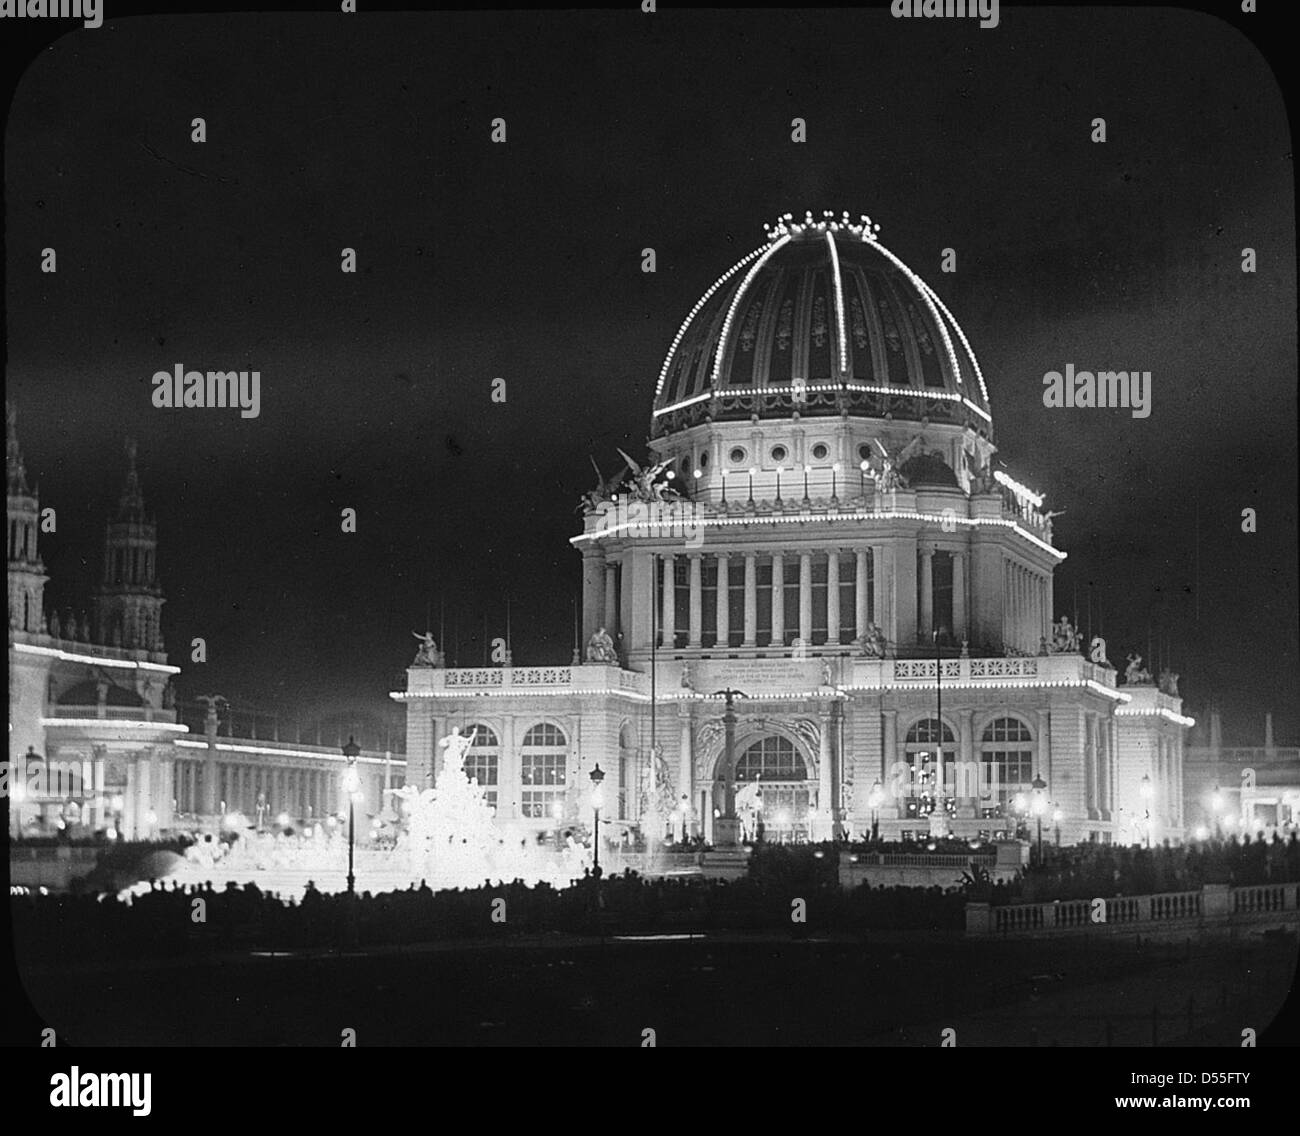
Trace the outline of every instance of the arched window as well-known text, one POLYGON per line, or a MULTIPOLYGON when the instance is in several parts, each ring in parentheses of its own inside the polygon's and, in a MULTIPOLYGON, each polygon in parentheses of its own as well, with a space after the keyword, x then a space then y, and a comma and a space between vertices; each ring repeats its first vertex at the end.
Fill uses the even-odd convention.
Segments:
POLYGON ((494 810, 497 806, 497 791, 500 753, 498 737, 492 729, 479 722, 461 730, 466 735, 472 734, 472 741, 464 760, 465 775, 483 788, 485 799, 494 810))
POLYGON ((738 760, 735 773, 737 812, 748 837, 755 836, 761 822, 764 840, 776 842, 801 842, 808 839, 810 815, 810 794, 806 764, 793 743, 785 737, 774 735, 762 739, 748 747, 738 760))
POLYGON ((1001 717, 989 723, 982 734, 980 758, 981 815, 985 817, 1010 816, 1010 800, 1019 792, 1029 793, 1033 782, 1035 750, 1029 728, 1017 717, 1001 717))
POLYGON ((554 817, 562 806, 567 778, 567 740, 562 730, 548 723, 539 723, 528 730, 524 737, 520 753, 521 815, 528 818, 540 819, 554 817))
POLYGON ((939 806, 939 799, 952 801, 951 787, 954 783, 956 752, 955 736, 949 727, 935 718, 927 718, 914 723, 908 731, 904 742, 905 757, 909 770, 907 794, 904 798, 905 817, 924 819, 939 806), (940 751, 942 747, 944 785, 941 789, 938 783, 940 751))

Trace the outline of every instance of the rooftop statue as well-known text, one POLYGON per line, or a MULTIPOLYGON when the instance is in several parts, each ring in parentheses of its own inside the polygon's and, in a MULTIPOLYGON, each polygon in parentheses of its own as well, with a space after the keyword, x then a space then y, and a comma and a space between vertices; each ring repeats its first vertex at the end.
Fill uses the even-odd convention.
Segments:
POLYGON ((1089 659, 1095 664, 1108 667, 1110 664, 1106 654, 1107 648, 1105 638, 1095 637, 1091 641, 1089 659))
POLYGON ((1178 685, 1179 674, 1166 668, 1160 672, 1158 680, 1158 687, 1161 692, 1174 697, 1179 697, 1178 685))
POLYGON ((1070 654, 1077 654, 1080 650, 1080 635, 1067 616, 1062 616, 1053 627, 1053 636, 1051 646, 1051 653, 1070 654))
POLYGON ((575 512, 588 513, 599 511, 601 506, 612 499, 619 487, 619 480, 617 476, 607 479, 592 457, 591 462, 597 476, 597 484, 593 489, 584 493, 575 512))
POLYGON ((613 641, 604 627, 600 627, 591 637, 588 643, 586 651, 586 661, 590 663, 611 664, 617 665, 619 661, 613 641))
POLYGON ((1152 685, 1153 680, 1149 671, 1142 666, 1142 655, 1131 652, 1126 658, 1128 664, 1125 673, 1125 680, 1128 685, 1152 685))
POLYGON ((627 464, 632 475, 626 482, 626 487, 636 500, 649 503, 674 501, 680 498, 680 494, 668 484, 656 483, 656 479, 667 470, 670 462, 661 462, 643 468, 625 452, 619 449, 620 454, 627 464))
POLYGON ((442 656, 432 635, 428 632, 423 634, 412 632, 412 634, 421 644, 416 656, 411 665, 418 667, 439 667, 443 665, 442 656))

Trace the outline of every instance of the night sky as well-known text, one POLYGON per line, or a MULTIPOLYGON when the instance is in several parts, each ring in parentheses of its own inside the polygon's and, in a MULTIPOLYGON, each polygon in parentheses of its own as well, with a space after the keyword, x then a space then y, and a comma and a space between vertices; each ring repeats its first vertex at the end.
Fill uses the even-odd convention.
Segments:
POLYGON ((640 13, 631 11, 468 15, 255 15, 130 19, 61 37, 20 80, 5 132, 7 375, 30 475, 58 514, 58 534, 41 538, 54 606, 89 609, 106 517, 122 483, 124 435, 137 437, 146 500, 158 517, 165 634, 183 698, 210 692, 289 716, 399 714, 388 699, 426 621, 461 666, 483 663, 484 637, 504 636, 508 593, 516 664, 568 662, 580 572, 574 506, 593 480, 589 454, 612 473, 619 447, 643 454, 656 375, 676 328, 711 281, 763 240, 763 225, 785 211, 864 211, 881 224, 880 240, 934 287, 964 326, 988 379, 1001 461, 1057 510, 1057 609, 1107 637, 1113 661, 1163 640, 1193 715, 1218 702, 1230 741, 1259 742, 1264 710, 1275 711, 1279 741, 1297 738, 1296 375, 1293 163, 1282 96, 1263 57, 1227 23, 1175 9, 1089 13, 1003 8, 1000 25, 891 19, 886 10, 640 13), (259 369, 263 412, 153 409, 150 376, 179 362, 195 370, 259 369), (1077 368, 1153 371, 1153 414, 1042 407, 1043 372, 1077 368), (192 637, 207 639, 209 663, 189 664, 192 637), (342 247, 357 249, 359 273, 339 272, 342 247), (43 247, 57 249, 57 275, 38 271, 43 247), (957 275, 938 271, 943 248, 958 250, 957 275), (358 534, 339 531, 344 506, 358 510, 358 534), (641 248, 657 249, 658 273, 640 272, 641 248), (792 117, 807 119, 808 143, 790 142, 792 117), (207 144, 190 142, 192 117, 207 119, 207 144), (1258 250, 1258 273, 1239 271, 1245 246, 1258 250), (1244 507, 1258 510, 1258 533, 1240 532, 1244 507), (1090 142, 1092 118, 1105 117, 1109 141, 1090 142), (495 376, 508 380, 504 406, 488 398, 495 376), (496 116, 507 119, 507 144, 488 139, 496 116))

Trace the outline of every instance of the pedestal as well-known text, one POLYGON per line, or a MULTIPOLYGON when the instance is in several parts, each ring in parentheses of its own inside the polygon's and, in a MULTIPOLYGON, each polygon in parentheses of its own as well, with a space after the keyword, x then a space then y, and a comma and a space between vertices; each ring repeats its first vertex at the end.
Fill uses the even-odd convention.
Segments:
POLYGON ((738 818, 719 817, 714 819, 713 826, 714 832, 713 845, 717 848, 733 848, 739 845, 740 826, 738 818))

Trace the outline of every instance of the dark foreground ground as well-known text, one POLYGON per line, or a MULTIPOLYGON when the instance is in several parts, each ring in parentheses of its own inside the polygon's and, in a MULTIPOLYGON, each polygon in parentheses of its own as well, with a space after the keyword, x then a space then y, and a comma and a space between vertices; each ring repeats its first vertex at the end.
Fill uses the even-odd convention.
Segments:
POLYGON ((245 952, 216 958, 65 968, 45 964, 24 970, 24 983, 35 1007, 63 1044, 126 1046, 180 1045, 340 1045, 345 1030, 355 1030, 357 1045, 640 1045, 651 1029, 657 1045, 938 1045, 944 1029, 955 1029, 958 1046, 1240 1045, 1243 1027, 1265 1032, 1295 979, 1296 939, 1148 944, 1111 940, 972 942, 953 936, 899 935, 869 939, 717 936, 687 940, 597 940, 552 936, 520 941, 409 947, 403 950, 279 955, 245 952))

